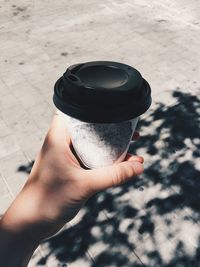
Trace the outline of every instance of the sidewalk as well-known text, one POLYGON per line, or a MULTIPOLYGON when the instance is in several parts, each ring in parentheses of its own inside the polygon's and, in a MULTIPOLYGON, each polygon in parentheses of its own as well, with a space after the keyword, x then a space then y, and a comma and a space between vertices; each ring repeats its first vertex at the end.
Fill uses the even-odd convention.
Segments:
POLYGON ((199 162, 200 136, 199 114, 200 110, 200 48, 200 2, 196 0, 189 1, 181 0, 154 0, 150 1, 140 0, 116 0, 64 1, 37 1, 23 0, 12 1, 2 0, 0 4, 0 162, 0 215, 4 212, 25 182, 33 160, 41 145, 54 111, 52 100, 53 87, 55 82, 70 64, 95 60, 109 60, 127 63, 137 68, 149 82, 152 88, 153 103, 151 108, 141 119, 138 129, 142 137, 139 142, 131 144, 130 151, 145 156, 145 174, 139 179, 135 179, 134 183, 106 191, 91 199, 79 215, 56 236, 45 242, 38 248, 29 265, 51 267, 57 266, 80 267, 137 267, 141 266, 152 267, 200 267, 200 192, 200 166, 199 162))

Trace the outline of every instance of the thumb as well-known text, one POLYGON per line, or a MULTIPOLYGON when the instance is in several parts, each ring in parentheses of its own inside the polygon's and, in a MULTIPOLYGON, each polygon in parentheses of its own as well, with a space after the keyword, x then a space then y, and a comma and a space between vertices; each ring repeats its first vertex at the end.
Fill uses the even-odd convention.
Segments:
POLYGON ((122 162, 120 163, 116 163, 110 166, 97 169, 90 170, 86 170, 88 171, 88 176, 90 187, 92 191, 92 192, 96 192, 104 190, 111 187, 120 185, 130 180, 135 176, 141 174, 143 171, 143 159, 142 157, 134 156, 129 156, 127 160, 127 161, 122 162))

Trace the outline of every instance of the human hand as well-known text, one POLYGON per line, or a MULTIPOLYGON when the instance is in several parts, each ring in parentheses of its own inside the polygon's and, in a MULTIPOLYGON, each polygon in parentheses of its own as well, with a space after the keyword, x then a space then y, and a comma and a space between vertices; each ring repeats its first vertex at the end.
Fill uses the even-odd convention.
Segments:
MULTIPOLYGON (((61 115, 55 115, 41 150, 36 160, 26 184, 6 214, 10 219, 10 228, 13 224, 16 229, 23 229, 24 227, 31 230, 33 235, 37 236, 41 240, 57 232, 63 225, 74 217, 90 196, 98 192, 114 186, 120 185, 143 172, 143 158, 138 156, 127 155, 125 161, 107 167, 90 170, 83 169, 71 149, 72 147, 70 138, 68 134, 66 121, 61 115), (15 213, 14 219, 11 214, 15 213)), ((135 138, 139 135, 135 133, 135 138)))

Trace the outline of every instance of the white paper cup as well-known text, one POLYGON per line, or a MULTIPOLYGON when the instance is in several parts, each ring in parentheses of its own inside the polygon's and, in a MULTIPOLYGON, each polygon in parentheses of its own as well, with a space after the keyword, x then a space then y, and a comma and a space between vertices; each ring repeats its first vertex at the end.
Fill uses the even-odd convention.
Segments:
POLYGON ((110 165, 114 163, 123 161, 126 155, 134 132, 138 121, 138 117, 131 120, 117 123, 87 123, 71 117, 57 110, 57 114, 64 117, 67 121, 68 129, 71 139, 73 147, 79 159, 85 167, 92 169, 94 168, 98 168, 110 165))

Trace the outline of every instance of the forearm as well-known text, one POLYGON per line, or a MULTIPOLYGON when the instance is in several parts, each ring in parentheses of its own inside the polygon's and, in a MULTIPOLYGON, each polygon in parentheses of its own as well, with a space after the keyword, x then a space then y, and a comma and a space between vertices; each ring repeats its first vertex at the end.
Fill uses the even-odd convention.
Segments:
POLYGON ((13 228, 12 230, 8 228, 7 222, 6 224, 3 217, 0 223, 0 266, 11 267, 23 267, 27 266, 30 259, 35 250, 39 244, 39 240, 30 238, 29 234, 26 229, 20 229, 20 231, 17 229, 13 228))
POLYGON ((38 200, 36 189, 32 186, 31 188, 25 187, 20 193, 9 208, 5 213, 0 221, 0 266, 9 267, 23 267, 27 266, 30 259, 35 250, 41 241, 41 240, 45 238, 45 232, 47 229, 46 224, 41 219, 39 207, 41 205, 38 200))
POLYGON ((46 213, 43 212, 45 209, 43 205, 49 200, 49 195, 43 192, 43 190, 32 183, 33 184, 24 187, 23 189, 3 216, 0 222, 0 266, 9 267, 23 267, 27 266, 30 259, 35 250, 42 240, 50 236, 60 229, 63 225, 63 223, 56 223, 52 220, 46 220, 46 213))

